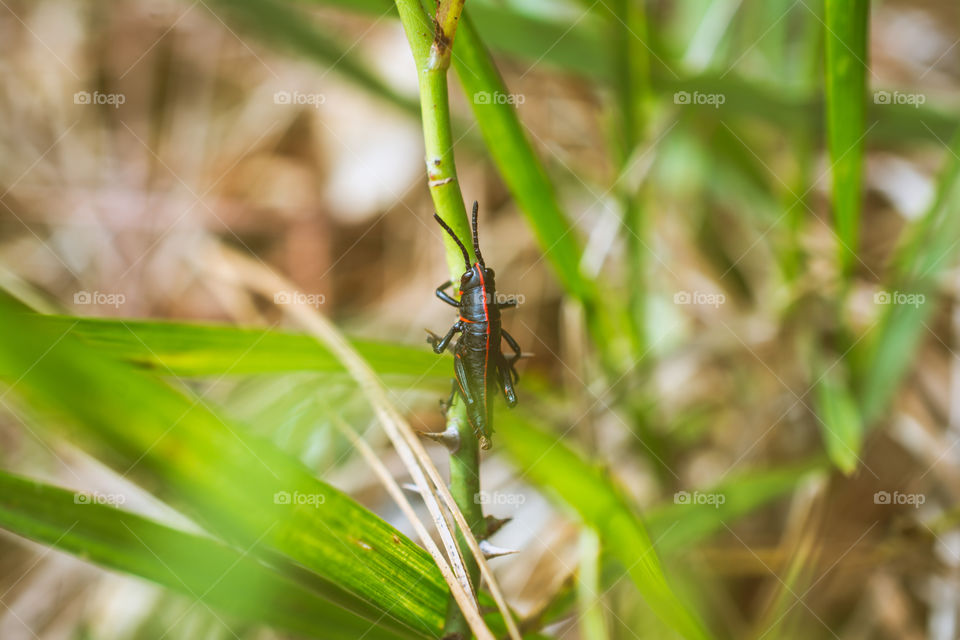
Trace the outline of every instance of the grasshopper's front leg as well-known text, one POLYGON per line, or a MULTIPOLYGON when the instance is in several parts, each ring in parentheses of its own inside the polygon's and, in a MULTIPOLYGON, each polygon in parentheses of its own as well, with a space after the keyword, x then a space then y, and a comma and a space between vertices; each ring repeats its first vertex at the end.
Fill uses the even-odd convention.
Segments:
POLYGON ((428 330, 427 342, 431 344, 435 353, 440 354, 447 348, 455 333, 462 331, 463 327, 462 322, 458 320, 450 329, 444 337, 442 338, 428 330))
POLYGON ((446 290, 448 288, 452 285, 452 281, 449 280, 439 286, 435 291, 436 296, 441 300, 454 307, 459 307, 458 301, 453 298, 446 290))

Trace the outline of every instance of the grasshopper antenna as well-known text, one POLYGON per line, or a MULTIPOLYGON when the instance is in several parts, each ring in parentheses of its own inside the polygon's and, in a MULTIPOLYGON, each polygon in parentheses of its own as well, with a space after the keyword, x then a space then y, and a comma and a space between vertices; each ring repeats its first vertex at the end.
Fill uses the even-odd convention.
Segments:
POLYGON ((471 267, 469 259, 469 255, 467 249, 451 228, 446 224, 441 217, 434 212, 434 217, 441 226, 454 240, 462 252, 465 263, 465 271, 470 271, 471 267))
POLYGON ((478 231, 478 227, 477 223, 478 217, 478 203, 476 200, 473 205, 472 214, 473 247, 479 263, 485 268, 485 264, 479 248, 478 231))

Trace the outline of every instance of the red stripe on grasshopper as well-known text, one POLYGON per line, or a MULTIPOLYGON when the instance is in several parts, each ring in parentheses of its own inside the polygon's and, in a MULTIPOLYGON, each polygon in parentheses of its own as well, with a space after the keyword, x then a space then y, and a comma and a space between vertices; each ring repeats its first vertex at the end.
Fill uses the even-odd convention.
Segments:
MULTIPOLYGON (((484 269, 478 262, 475 266, 480 277, 481 287, 481 293, 486 326, 485 355, 483 377, 483 382, 481 394, 483 402, 483 408, 486 413, 487 405, 487 381, 490 346, 490 326, 488 309, 487 294, 485 288, 484 273, 484 269)), ((486 415, 488 422, 491 416, 486 415)))

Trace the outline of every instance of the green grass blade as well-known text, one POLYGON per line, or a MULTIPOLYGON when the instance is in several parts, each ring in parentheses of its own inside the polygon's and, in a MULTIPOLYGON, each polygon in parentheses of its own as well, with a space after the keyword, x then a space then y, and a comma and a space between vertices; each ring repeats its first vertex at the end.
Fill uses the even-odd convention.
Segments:
POLYGON ((846 475, 852 474, 859 463, 864 431, 856 399, 847 386, 839 381, 834 373, 828 371, 820 379, 817 385, 817 403, 822 436, 828 456, 835 466, 846 475))
POLYGON ((313 24, 309 16, 285 3, 274 0, 216 0, 215 4, 223 13, 248 31, 255 33, 279 47, 300 53, 330 68, 374 95, 382 98, 411 114, 419 114, 419 105, 417 101, 398 93, 353 55, 349 46, 340 43, 313 24))
MULTIPOLYGON (((605 45, 606 35, 599 21, 589 16, 572 25, 553 21, 518 11, 507 5, 488 2, 475 3, 471 0, 468 11, 477 31, 493 50, 534 63, 551 66, 603 85, 614 82, 611 48, 605 45)), ((778 126, 792 127, 800 120, 813 131, 822 132, 823 103, 814 96, 796 93, 794 86, 786 90, 731 74, 722 77, 716 72, 677 76, 680 70, 676 64, 671 72, 659 63, 653 67, 655 83, 651 86, 661 98, 669 100, 677 90, 725 93, 724 119, 747 116, 778 126)), ((933 142, 950 136, 960 120, 947 108, 934 105, 873 105, 868 105, 870 121, 876 123, 870 134, 879 142, 894 144, 922 141, 933 142)), ((328 65, 343 47, 334 43, 297 11, 283 9, 294 18, 285 20, 283 24, 295 24, 297 37, 285 37, 285 32, 271 22, 259 24, 254 17, 272 8, 249 9, 246 22, 252 25, 250 30, 269 40, 282 39, 283 46, 328 65)), ((378 17, 389 14, 396 19, 393 0, 304 0, 297 3, 309 6, 331 6, 378 17)), ((650 33, 646 43, 657 60, 671 60, 667 49, 655 33, 650 33)), ((408 98, 387 97, 412 115, 419 115, 418 103, 408 98)), ((372 86, 373 95, 384 95, 379 88, 372 86)))
POLYGON ((869 0, 826 0, 826 103, 828 138, 833 178, 833 201, 836 231, 840 244, 840 265, 847 274, 855 264, 859 241, 860 211, 862 198, 861 185, 865 128, 865 113, 867 78, 867 39, 869 12, 869 0))
POLYGON ((350 607, 361 601, 380 614, 387 614, 420 633, 432 634, 440 631, 448 590, 429 555, 388 524, 333 487, 318 480, 294 458, 228 424, 199 399, 186 396, 150 374, 109 358, 59 326, 46 323, 41 317, 16 312, 5 297, 0 297, 0 332, 19 339, 0 342, 0 371, 13 392, 39 409, 61 415, 73 428, 72 439, 121 473, 128 473, 221 538, 253 553, 283 556, 321 577, 325 584, 334 587, 328 598, 347 593, 341 604, 350 607), (275 496, 284 492, 301 504, 285 504, 275 496))
MULTIPOLYGON (((346 375, 346 370, 333 354, 309 335, 286 331, 207 324, 193 324, 156 321, 49 316, 44 319, 62 330, 72 327, 71 332, 96 349, 113 357, 155 369, 161 375, 170 373, 186 377, 230 374, 234 375, 304 371, 346 375)), ((423 348, 368 340, 353 340, 352 345, 385 381, 396 379, 408 381, 418 380, 425 385, 449 387, 449 371, 444 359, 433 354, 427 346, 423 348)))
POLYGON ((663 621, 687 638, 704 638, 709 637, 699 620, 675 595, 665 577, 657 554, 643 524, 624 495, 606 475, 553 435, 534 426, 516 414, 504 418, 499 440, 527 478, 546 489, 559 500, 573 508, 584 522, 599 533, 605 550, 627 569, 632 580, 651 608, 663 621))
MULTIPOLYGON (((609 64, 609 53, 600 46, 599 30, 591 16, 582 16, 574 26, 568 21, 534 14, 505 2, 471 0, 469 7, 471 18, 485 41, 490 43, 498 51, 533 62, 542 62, 555 68, 596 79, 598 71, 605 75, 609 64)), ((389 13, 396 17, 393 0, 300 0, 304 4, 318 4, 379 17, 389 13)))
POLYGON ((722 496, 722 499, 697 499, 693 492, 675 494, 673 502, 650 509, 644 516, 652 537, 657 540, 658 548, 665 556, 685 551, 714 533, 725 529, 724 525, 730 525, 761 507, 795 489, 800 482, 825 466, 821 457, 803 463, 770 469, 754 470, 741 474, 703 492, 707 496, 722 496))
POLYGON ((0 527, 29 539, 76 555, 109 569, 131 574, 172 589, 246 622, 260 623, 298 634, 335 640, 352 640, 359 637, 384 640, 416 636, 391 632, 326 601, 313 592, 275 572, 249 555, 209 538, 178 531, 109 505, 83 500, 92 494, 80 494, 0 472, 0 527))
POLYGON ((862 383, 860 398, 862 415, 868 423, 878 418, 886 407, 913 359, 926 327, 926 323, 935 306, 934 294, 938 277, 953 263, 957 250, 956 238, 960 235, 960 136, 957 135, 948 150, 947 164, 940 178, 937 198, 929 211, 906 232, 904 241, 895 258, 889 290, 879 293, 875 300, 887 300, 878 328, 874 329, 877 337, 869 342, 859 359, 862 383))
POLYGON ((562 211, 543 165, 531 145, 514 106, 495 98, 509 93, 469 17, 465 15, 459 28, 454 50, 453 65, 479 125, 488 150, 503 179, 534 232, 547 260, 568 292, 589 307, 593 305, 594 295, 593 285, 579 270, 581 250, 574 231, 562 211))
POLYGON ((577 580, 577 598, 579 606, 579 614, 578 621, 584 638, 591 640, 605 640, 610 637, 605 621, 603 599, 604 591, 601 587, 601 563, 602 559, 600 537, 591 527, 585 527, 580 534, 580 557, 577 580))

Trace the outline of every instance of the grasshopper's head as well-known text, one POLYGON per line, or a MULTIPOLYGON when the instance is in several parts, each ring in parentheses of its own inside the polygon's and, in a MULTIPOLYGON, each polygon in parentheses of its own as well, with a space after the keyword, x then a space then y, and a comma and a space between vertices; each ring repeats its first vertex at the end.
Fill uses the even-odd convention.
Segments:
POLYGON ((471 266, 469 253, 465 245, 447 224, 436 214, 433 215, 438 222, 457 244, 461 251, 464 259, 465 271, 461 277, 459 288, 461 294, 468 291, 481 287, 490 292, 494 292, 495 270, 486 267, 479 246, 477 227, 478 204, 475 200, 472 212, 472 236, 474 252, 478 261, 471 266))
POLYGON ((495 292, 495 273, 493 269, 485 267, 482 263, 478 262, 461 276, 459 288, 461 294, 468 291, 478 288, 482 288, 489 292, 495 292))

